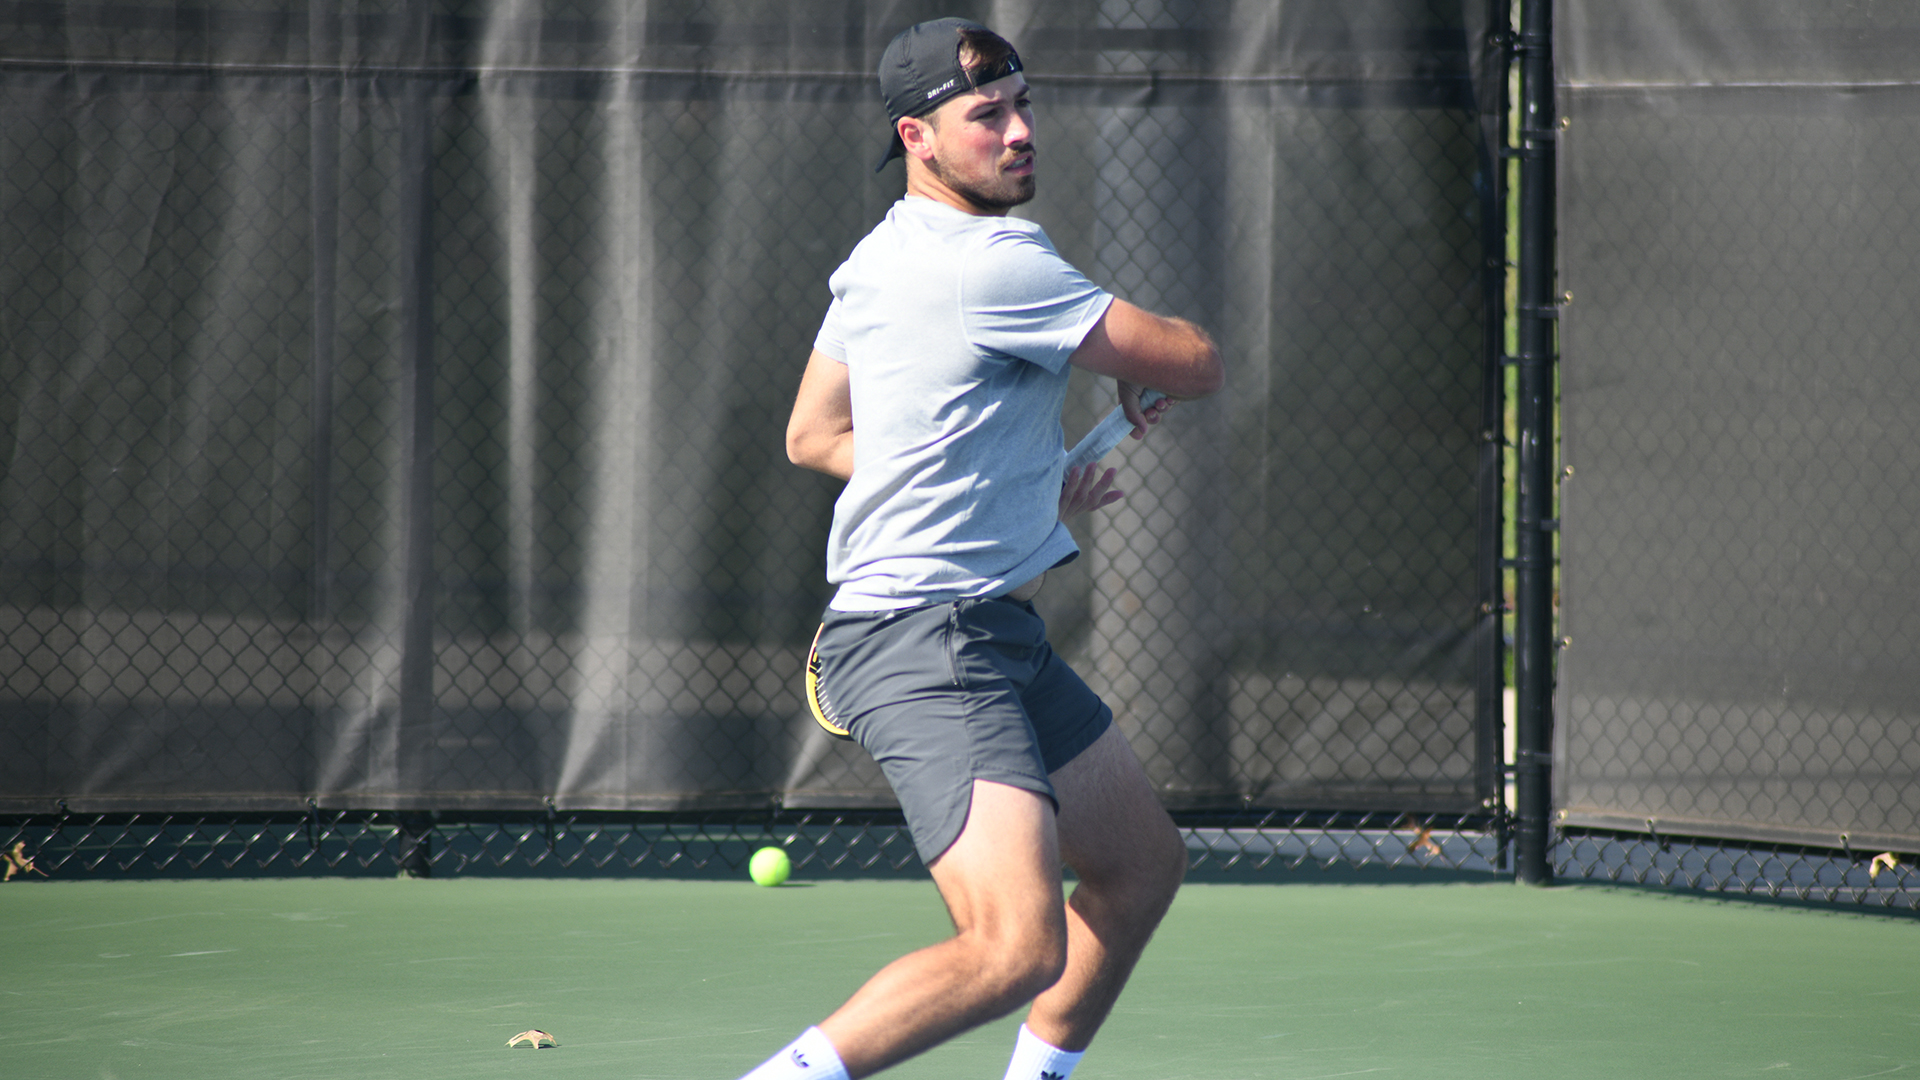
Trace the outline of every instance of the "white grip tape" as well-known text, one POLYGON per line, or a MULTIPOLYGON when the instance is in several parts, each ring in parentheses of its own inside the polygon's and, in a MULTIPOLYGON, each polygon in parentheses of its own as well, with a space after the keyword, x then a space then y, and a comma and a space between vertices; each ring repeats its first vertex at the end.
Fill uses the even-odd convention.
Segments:
MULTIPOLYGON (((1133 429, 1121 408, 1116 407, 1066 453, 1063 471, 1098 462, 1120 444, 1133 429)), ((1167 396, 1152 390, 1143 390, 1139 404, 1143 410, 1167 396)))

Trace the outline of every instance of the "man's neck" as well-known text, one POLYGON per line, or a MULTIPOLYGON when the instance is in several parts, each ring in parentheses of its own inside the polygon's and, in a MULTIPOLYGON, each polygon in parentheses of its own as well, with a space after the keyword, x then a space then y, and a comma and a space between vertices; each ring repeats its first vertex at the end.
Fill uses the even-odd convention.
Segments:
POLYGON ((947 185, 925 167, 913 162, 908 166, 906 194, 911 197, 927 198, 973 216, 1006 217, 1008 208, 987 208, 975 203, 947 185))

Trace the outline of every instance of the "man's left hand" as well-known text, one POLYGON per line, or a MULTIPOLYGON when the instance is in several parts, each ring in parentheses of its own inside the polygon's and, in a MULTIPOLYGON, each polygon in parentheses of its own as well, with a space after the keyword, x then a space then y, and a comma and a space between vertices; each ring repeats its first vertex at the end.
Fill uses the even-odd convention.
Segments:
POLYGON ((1080 514, 1110 505, 1123 499, 1126 493, 1112 487, 1118 471, 1113 468, 1101 469, 1097 463, 1066 470, 1059 506, 1059 519, 1064 522, 1080 514))

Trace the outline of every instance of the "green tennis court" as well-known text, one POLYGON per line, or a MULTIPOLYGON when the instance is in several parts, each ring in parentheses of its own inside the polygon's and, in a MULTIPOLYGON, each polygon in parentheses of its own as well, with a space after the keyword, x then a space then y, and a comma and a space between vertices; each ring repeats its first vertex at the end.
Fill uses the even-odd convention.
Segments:
MULTIPOLYGON (((930 882, 835 881, 762 889, 740 881, 460 879, 15 882, 0 889, 0 922, 8 939, 3 1076, 28 1078, 303 1077, 609 1077, 733 1079, 820 1016, 884 961, 948 932, 930 882), (507 1039, 531 1027, 554 1033, 557 1049, 506 1048, 507 1039)), ((1189 885, 1082 1071, 1115 1078, 1533 1077, 1864 1077, 1920 1073, 1920 920, 1597 887, 1442 884, 1189 885)), ((998 1078, 1015 1019, 964 1037, 887 1074, 902 1077, 998 1078)))

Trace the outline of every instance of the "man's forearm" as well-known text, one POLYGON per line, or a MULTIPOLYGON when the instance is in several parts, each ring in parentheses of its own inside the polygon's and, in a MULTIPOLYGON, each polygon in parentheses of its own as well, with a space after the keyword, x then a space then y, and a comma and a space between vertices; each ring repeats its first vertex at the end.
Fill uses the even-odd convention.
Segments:
POLYGON ((795 464, 846 480, 853 472, 853 421, 849 376, 845 365, 816 350, 809 356, 786 432, 785 444, 789 460, 795 464))
POLYGON ((1187 320, 1155 315, 1117 298, 1071 356, 1070 362, 1079 367, 1141 387, 1153 389, 1179 399, 1203 398, 1217 392, 1224 384, 1224 367, 1218 349, 1204 330, 1187 320))

